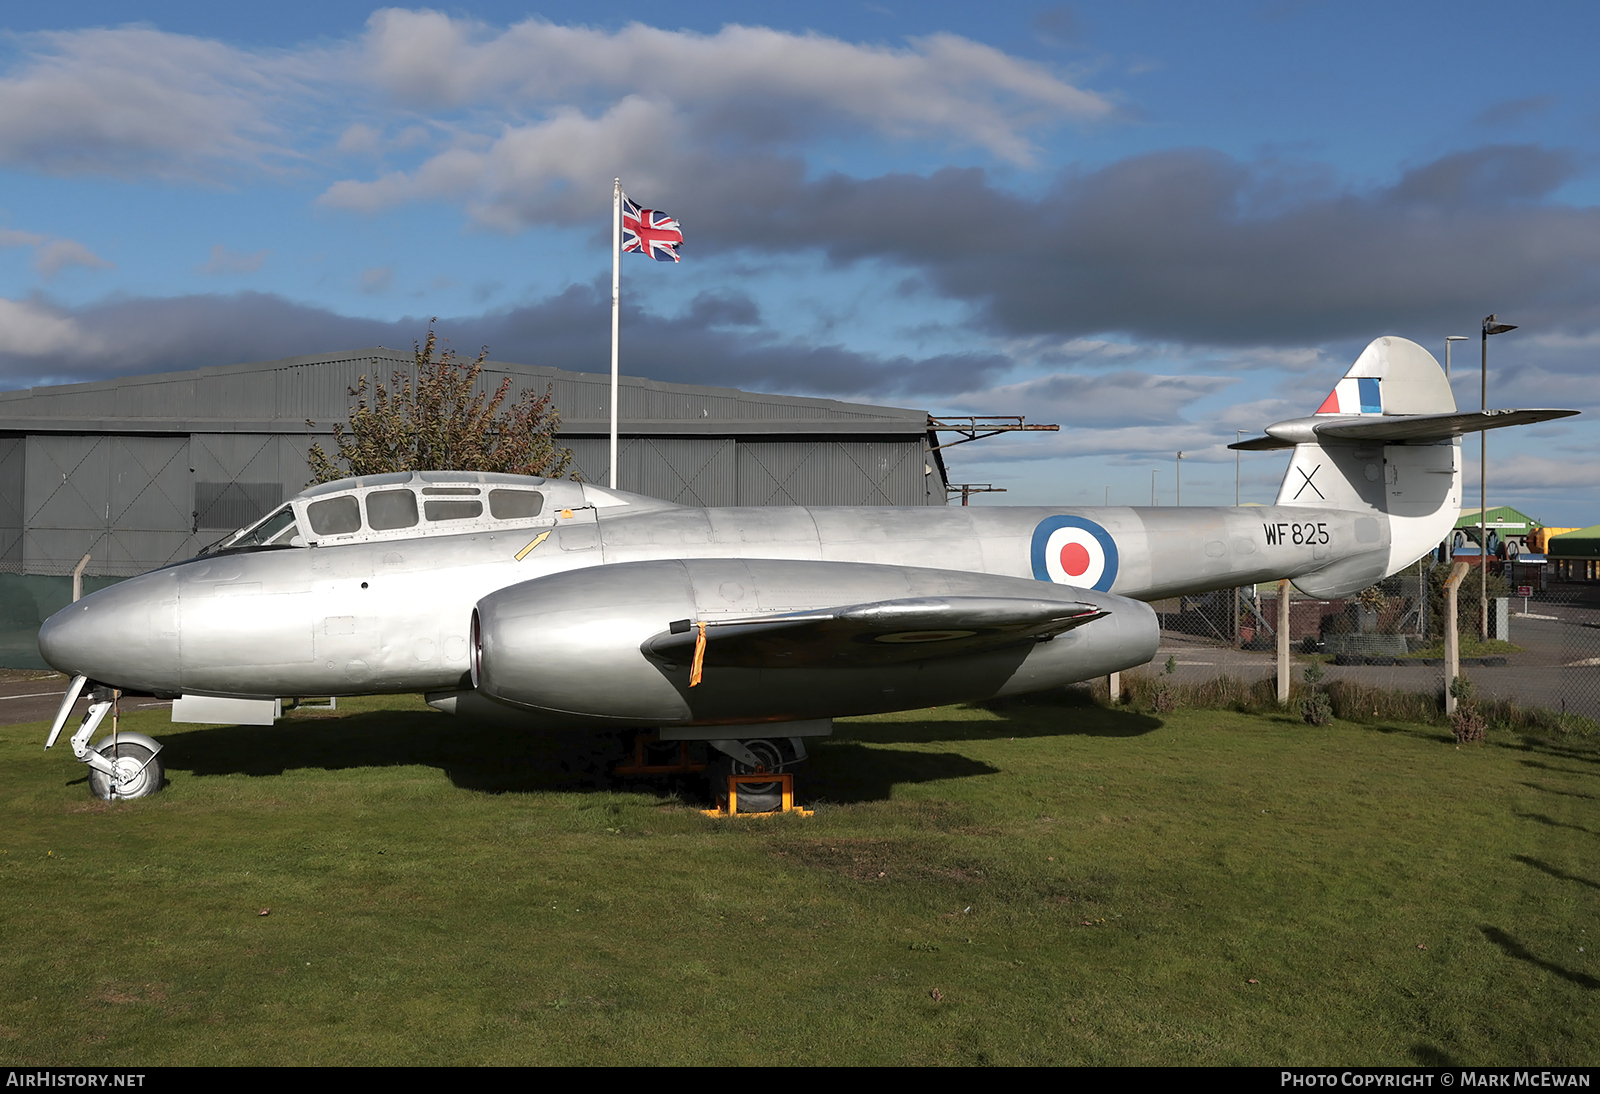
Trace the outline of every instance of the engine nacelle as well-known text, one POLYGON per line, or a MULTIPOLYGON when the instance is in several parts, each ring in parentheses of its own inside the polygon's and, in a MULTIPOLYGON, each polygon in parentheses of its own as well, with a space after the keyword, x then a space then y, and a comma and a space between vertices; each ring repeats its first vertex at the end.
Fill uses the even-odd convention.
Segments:
POLYGON ((1110 594, 1017 578, 897 566, 791 560, 692 559, 637 562, 569 571, 502 589, 480 600, 474 613, 471 658, 472 679, 480 694, 499 703, 581 724, 640 725, 740 724, 834 717, 912 708, 1036 691, 1146 663, 1154 656, 1159 631, 1150 606, 1110 594), (708 660, 699 686, 690 687, 690 666, 649 656, 640 648, 675 622, 821 610, 910 598, 943 596, 1011 597, 1094 604, 1110 615, 1046 641, 1026 641, 998 650, 865 667, 725 667, 708 660))

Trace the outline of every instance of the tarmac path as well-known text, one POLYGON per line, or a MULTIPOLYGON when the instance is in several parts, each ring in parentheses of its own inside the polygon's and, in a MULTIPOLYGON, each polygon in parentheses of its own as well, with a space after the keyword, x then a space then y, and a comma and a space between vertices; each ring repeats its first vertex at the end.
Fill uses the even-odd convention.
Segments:
MULTIPOLYGON (((1463 665, 1462 674, 1475 684, 1478 699, 1512 699, 1520 704, 1600 718, 1600 609, 1583 606, 1557 606, 1533 603, 1528 614, 1514 613, 1510 621, 1510 641, 1523 650, 1507 654, 1505 666, 1463 665)), ((1196 683, 1225 673, 1249 681, 1275 676, 1276 661, 1274 653, 1240 650, 1209 643, 1193 635, 1164 630, 1157 655, 1142 671, 1161 673, 1169 656, 1176 660, 1175 680, 1196 683)), ((1395 665, 1326 666, 1326 680, 1349 679, 1371 686, 1436 694, 1445 687, 1444 667, 1402 662, 1395 665)), ((1310 660, 1295 653, 1293 671, 1298 675, 1310 660)))
MULTIPOLYGON (((22 670, 0 669, 0 726, 39 721, 49 722, 55 717, 69 682, 68 676, 43 670, 22 670)), ((170 708, 170 700, 158 700, 150 698, 127 698, 122 701, 123 709, 140 710, 155 708, 170 708)), ((64 736, 77 726, 75 718, 69 720, 64 736)), ((75 712, 80 715, 84 705, 81 699, 75 712)))

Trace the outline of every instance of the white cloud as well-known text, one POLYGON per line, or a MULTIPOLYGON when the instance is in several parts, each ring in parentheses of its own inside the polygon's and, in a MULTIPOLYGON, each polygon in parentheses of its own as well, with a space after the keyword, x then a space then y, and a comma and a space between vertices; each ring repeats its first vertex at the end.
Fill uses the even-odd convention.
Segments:
POLYGON ((380 151, 382 143, 382 134, 377 128, 361 123, 349 125, 341 135, 336 145, 337 150, 345 154, 376 155, 380 151))
POLYGON ((636 185, 750 173, 750 164, 799 155, 818 136, 923 141, 974 148, 1007 162, 1028 165, 1035 155, 1034 137, 1046 127, 1107 119, 1112 104, 1046 66, 955 35, 940 34, 889 47, 749 26, 730 26, 710 35, 633 24, 614 31, 528 20, 501 30, 433 11, 376 11, 363 34, 346 42, 280 51, 242 49, 214 40, 137 27, 45 32, 16 36, 16 57, 0 74, 0 164, 49 173, 224 180, 237 174, 311 162, 313 154, 408 155, 406 169, 332 184, 322 203, 339 208, 376 209, 411 200, 462 201, 478 221, 508 227, 589 214, 605 202, 604 183, 621 171, 636 185))
MULTIPOLYGON (((1488 482, 1491 508, 1495 503, 1493 495, 1506 491, 1526 491, 1569 488, 1592 489, 1595 483, 1600 481, 1600 460, 1575 458, 1555 459, 1518 453, 1502 457, 1495 454, 1495 440, 1491 438, 1488 482)), ((1468 497, 1476 498, 1479 463, 1474 453, 1463 461, 1468 497)), ((1476 506, 1474 499, 1470 504, 1476 506)))
POLYGON ((752 134, 771 130, 775 115, 781 128, 806 125, 806 119, 842 120, 897 137, 930 137, 977 146, 1011 161, 1028 162, 1033 152, 1026 130, 1050 122, 1097 120, 1111 114, 1112 106, 1098 94, 1076 88, 1046 67, 948 33, 913 40, 904 48, 859 45, 813 33, 793 34, 761 27, 727 26, 715 35, 663 30, 635 23, 614 32, 529 19, 497 34, 476 23, 435 12, 388 9, 371 16, 359 53, 369 77, 397 100, 420 110, 454 109, 488 101, 543 107, 597 98, 601 103, 634 94, 668 101, 685 110, 718 114, 724 127, 750 126, 752 134))
POLYGON ((78 358, 103 356, 108 348, 102 339, 84 330, 75 319, 52 311, 35 303, 0 298, 0 354, 33 357, 49 355, 63 355, 78 358))
POLYGON ((48 237, 39 234, 13 229, 0 229, 0 248, 23 246, 35 247, 45 242, 48 237))
POLYGON ((174 177, 211 176, 220 161, 257 164, 287 153, 285 138, 269 116, 275 103, 298 86, 299 58, 248 53, 217 42, 139 27, 37 33, 19 37, 25 59, 0 79, 0 163, 56 174, 88 173, 174 177))
MULTIPOLYGON (((397 102, 426 113, 467 112, 468 120, 455 123, 455 142, 414 169, 333 183, 319 200, 326 206, 369 212, 416 200, 460 200, 478 222, 514 231, 531 223, 593 217, 609 196, 605 183, 618 174, 633 193, 703 191, 709 180, 749 179, 751 185, 780 158, 821 133, 863 134, 978 147, 1008 162, 1029 163, 1034 151, 1029 133, 1044 125, 1104 118, 1112 107, 1097 95, 1073 87, 1046 68, 953 35, 933 36, 896 49, 734 25, 710 36, 631 25, 613 33, 530 20, 500 33, 438 13, 389 10, 373 15, 354 66, 397 102)), ((346 151, 379 149, 380 135, 365 127, 351 127, 339 144, 346 151)))
POLYGON ((45 235, 12 229, 0 229, 0 248, 26 246, 34 248, 33 266, 47 281, 68 266, 80 266, 92 269, 112 269, 115 264, 95 254, 82 244, 72 240, 55 238, 45 235))
POLYGON ((364 271, 360 278, 360 288, 362 292, 370 294, 380 294, 389 291, 392 286, 394 270, 393 266, 372 267, 364 271))
POLYGON ((693 175, 686 162, 695 154, 684 149, 680 122, 665 105, 630 96, 596 119, 574 110, 558 110, 547 121, 508 129, 487 148, 456 147, 432 157, 414 172, 391 172, 371 182, 345 180, 334 184, 318 201, 327 206, 369 212, 416 200, 462 199, 477 220, 511 230, 534 220, 573 219, 589 215, 601 204, 609 204, 611 176, 620 172, 633 193, 668 192, 680 178, 693 175))
POLYGON ((71 240, 57 239, 49 242, 38 248, 35 255, 34 265, 40 274, 48 280, 68 266, 81 266, 92 269, 113 269, 115 264, 100 257, 81 244, 71 240))

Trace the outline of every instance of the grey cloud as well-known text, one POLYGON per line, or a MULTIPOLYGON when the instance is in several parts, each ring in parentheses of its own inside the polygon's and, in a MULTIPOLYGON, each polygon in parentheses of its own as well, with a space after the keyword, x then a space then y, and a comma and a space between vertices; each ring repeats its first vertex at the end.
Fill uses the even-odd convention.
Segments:
POLYGON ((1392 200, 1445 208, 1493 207, 1504 203, 1533 202, 1545 198, 1577 173, 1576 159, 1568 152, 1525 145, 1519 146, 1497 145, 1449 155, 1406 173, 1388 195, 1392 200))
MULTIPOLYGON (((270 294, 244 293, 166 298, 119 298, 72 310, 42 301, 0 301, 0 376, 11 386, 67 382, 277 358, 379 345, 406 347, 426 333, 426 316, 389 322, 347 317, 270 294)), ((974 390, 1012 366, 1002 355, 947 355, 925 358, 872 356, 837 346, 806 345, 783 340, 761 326, 756 305, 736 293, 701 294, 679 315, 660 315, 625 305, 622 326, 622 368, 627 374, 681 382, 924 404, 938 393, 974 390)), ((487 345, 496 359, 590 372, 609 371, 609 285, 576 286, 537 303, 484 315, 439 319, 436 330, 460 347, 487 345)))
POLYGON ((1171 424, 1180 420, 1183 409, 1197 400, 1222 391, 1238 381, 1231 377, 1155 375, 1136 371, 1121 371, 1090 376, 1057 374, 962 395, 963 402, 977 410, 995 413, 1022 413, 1032 420, 1052 422, 1077 429, 1107 429, 1143 425, 1171 424))
POLYGON ((890 175, 865 180, 834 176, 806 182, 797 163, 765 161, 762 201, 723 201, 720 187, 685 192, 677 213, 699 248, 821 248, 838 263, 875 256, 915 267, 937 291, 979 307, 982 325, 997 334, 1075 336, 1117 331, 1141 339, 1219 346, 1310 345, 1329 340, 1444 329, 1499 309, 1538 322, 1588 328, 1600 320, 1600 210, 1553 203, 1548 196, 1574 170, 1569 155, 1528 146, 1495 146, 1449 156, 1411 171, 1390 187, 1364 193, 1331 192, 1261 211, 1250 203, 1274 168, 1249 165, 1201 148, 1127 158, 1095 172, 1066 174, 1038 201, 1000 191, 980 168, 945 169, 928 176, 890 175))
POLYGON ((197 266, 196 271, 213 276, 240 275, 254 273, 261 268, 269 252, 265 250, 249 253, 232 252, 224 244, 214 244, 206 262, 197 266))
POLYGON ((1544 112, 1554 105, 1556 100, 1554 96, 1540 95, 1504 101, 1490 106, 1484 110, 1473 119, 1474 124, 1485 127, 1500 127, 1515 124, 1530 116, 1544 112))

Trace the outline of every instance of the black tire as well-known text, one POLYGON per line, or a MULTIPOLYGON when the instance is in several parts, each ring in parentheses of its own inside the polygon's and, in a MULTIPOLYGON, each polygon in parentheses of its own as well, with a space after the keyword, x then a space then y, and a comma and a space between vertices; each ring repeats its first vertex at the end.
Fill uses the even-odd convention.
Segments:
MULTIPOLYGON (((99 751, 102 756, 130 772, 140 771, 135 780, 123 786, 116 798, 120 800, 128 800, 148 796, 157 792, 164 784, 164 770, 160 758, 143 745, 130 742, 115 742, 102 747, 99 751)), ((111 779, 107 774, 91 768, 89 775, 90 794, 101 800, 112 800, 111 779)))
MULTIPOLYGON (((782 806, 782 784, 776 781, 769 783, 747 783, 738 785, 737 804, 739 813, 760 813, 778 811, 782 806)), ((713 798, 720 801, 727 795, 727 780, 730 774, 749 774, 754 772, 747 765, 719 751, 713 750, 707 769, 713 798)), ((762 739, 741 742, 763 760, 768 770, 779 770, 793 759, 785 741, 762 739)))

